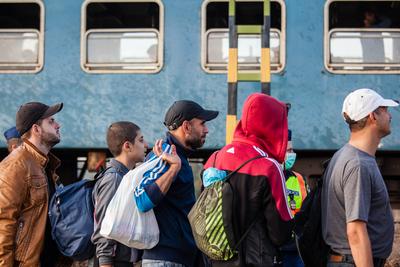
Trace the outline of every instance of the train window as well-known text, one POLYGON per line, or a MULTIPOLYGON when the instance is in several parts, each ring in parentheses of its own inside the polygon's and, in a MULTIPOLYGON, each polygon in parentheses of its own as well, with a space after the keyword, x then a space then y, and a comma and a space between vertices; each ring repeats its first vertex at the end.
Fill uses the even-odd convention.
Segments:
POLYGON ((163 6, 160 0, 110 0, 106 1, 92 0, 86 0, 82 8, 81 66, 84 70, 91 73, 155 73, 161 70, 163 63, 163 6))
POLYGON ((324 59, 326 69, 333 73, 400 73, 400 18, 398 15, 400 12, 400 0, 394 1, 359 1, 329 0, 325 6, 325 52, 324 59))
POLYGON ((28 1, 22 0, 14 1, 4 0, 0 2, 0 73, 35 73, 40 71, 43 67, 44 47, 44 7, 42 1, 28 1))
MULTIPOLYGON (((229 53, 229 31, 228 20, 229 2, 226 0, 205 0, 202 6, 202 44, 201 63, 202 67, 206 72, 213 73, 226 73, 229 53)), ((271 0, 271 19, 270 40, 271 62, 271 72, 276 73, 280 72, 284 69, 285 61, 285 3, 281 0, 271 0)), ((239 70, 260 70, 261 46, 260 34, 240 34, 238 41, 238 66, 239 70)), ((236 4, 236 24, 241 25, 263 25, 263 2, 255 0, 239 0, 236 4)))

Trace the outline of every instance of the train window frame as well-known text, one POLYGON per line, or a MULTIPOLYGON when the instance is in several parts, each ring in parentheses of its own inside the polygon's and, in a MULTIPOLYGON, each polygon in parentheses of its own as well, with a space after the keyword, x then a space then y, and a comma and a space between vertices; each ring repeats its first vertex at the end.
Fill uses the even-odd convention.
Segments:
MULTIPOLYGON (((229 0, 206 0, 202 2, 201 11, 201 67, 206 73, 215 74, 227 74, 227 64, 209 63, 207 62, 208 50, 208 35, 213 32, 229 32, 229 28, 224 28, 206 29, 207 13, 207 8, 208 4, 218 2, 229 2, 229 0), (217 64, 220 69, 213 69, 217 64), (226 65, 226 68, 223 67, 226 65)), ((271 0, 271 1, 279 4, 281 8, 281 29, 271 28, 271 32, 279 33, 279 64, 271 64, 271 73, 276 74, 282 73, 286 67, 286 4, 284 0, 271 0)), ((238 0, 235 2, 263 2, 263 0, 238 0)), ((259 68, 250 70, 246 69, 240 71, 242 72, 250 72, 259 71, 259 68)), ((261 64, 246 64, 246 67, 257 67, 261 64)), ((256 37, 255 33, 253 37, 256 37)), ((239 62, 239 66, 241 65, 239 62)))
POLYGON ((81 12, 81 57, 80 55, 81 63, 81 68, 85 73, 100 74, 114 73, 117 74, 155 74, 160 72, 164 65, 164 6, 161 0, 85 0, 82 5, 81 12), (129 33, 150 33, 148 32, 156 33, 158 40, 158 47, 157 52, 158 58, 156 63, 110 63, 88 63, 88 36, 92 33, 97 33, 116 33, 120 32, 129 33), (156 3, 159 7, 159 29, 153 28, 117 28, 91 29, 87 30, 87 6, 92 3, 156 3), (121 67, 120 69, 114 69, 114 67, 121 67), (124 70, 122 67, 127 67, 124 70))
MULTIPOLYGON (((400 64, 390 63, 331 63, 331 46, 330 44, 332 35, 338 32, 343 33, 378 33, 382 34, 385 33, 396 32, 400 33, 400 28, 337 28, 329 29, 329 21, 330 15, 329 11, 331 3, 340 2, 375 2, 378 0, 327 0, 325 4, 324 11, 324 66, 327 71, 333 74, 400 74, 400 64), (381 69, 372 69, 375 67, 381 69), (392 67, 393 69, 389 69, 392 67)), ((400 2, 400 0, 394 0, 392 1, 400 2)))
POLYGON ((44 51, 45 29, 45 7, 44 3, 40 0, 2 0, 1 4, 37 4, 39 8, 39 29, 29 28, 24 27, 16 29, 10 28, 0 29, 0 34, 14 33, 19 34, 19 33, 36 34, 37 36, 37 62, 33 63, 20 63, 14 62, 4 63, 0 63, 0 73, 9 74, 18 74, 25 73, 32 74, 39 73, 43 69, 44 65, 44 51))

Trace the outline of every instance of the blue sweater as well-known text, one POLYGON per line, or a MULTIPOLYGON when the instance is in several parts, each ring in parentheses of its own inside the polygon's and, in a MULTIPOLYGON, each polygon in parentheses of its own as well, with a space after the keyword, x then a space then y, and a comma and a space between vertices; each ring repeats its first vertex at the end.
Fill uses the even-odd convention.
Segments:
MULTIPOLYGON (((171 185, 166 195, 163 195, 155 181, 160 177, 168 170, 169 166, 166 162, 162 161, 153 169, 145 173, 144 177, 135 191, 135 198, 138 208, 143 212, 153 209, 155 213, 160 231, 160 237, 159 242, 154 248, 144 251, 143 259, 164 260, 183 264, 189 267, 194 266, 197 250, 189 222, 187 216, 195 201, 193 174, 186 155, 191 151, 187 150, 168 132, 163 144, 163 150, 169 152, 171 149, 170 145, 174 144, 177 149, 177 153, 181 160, 181 168, 171 185)), ((152 160, 156 157, 152 152, 147 156, 147 160, 152 160)))

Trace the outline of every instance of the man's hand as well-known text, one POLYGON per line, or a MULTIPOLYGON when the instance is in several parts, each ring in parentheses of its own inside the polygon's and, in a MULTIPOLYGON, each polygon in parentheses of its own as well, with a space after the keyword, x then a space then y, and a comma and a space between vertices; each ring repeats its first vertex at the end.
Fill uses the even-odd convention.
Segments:
POLYGON ((172 183, 174 178, 177 174, 179 171, 181 167, 181 160, 179 156, 177 154, 175 145, 171 145, 171 153, 167 153, 162 151, 162 145, 163 141, 160 139, 155 142, 154 148, 153 146, 153 151, 157 156, 161 156, 163 161, 164 160, 170 165, 167 171, 155 182, 158 186, 161 192, 165 195, 168 191, 172 183))
POLYGON ((162 139, 158 139, 158 141, 157 139, 153 147, 153 151, 155 155, 159 157, 160 156, 161 156, 163 152, 162 147, 163 140, 162 139))
POLYGON ((153 152, 158 156, 162 156, 162 160, 166 161, 170 166, 170 168, 172 168, 175 170, 180 170, 181 164, 181 160, 179 156, 177 154, 175 145, 171 145, 171 153, 169 153, 163 152, 162 147, 162 143, 163 143, 162 139, 158 139, 160 140, 157 140, 153 148, 153 152))

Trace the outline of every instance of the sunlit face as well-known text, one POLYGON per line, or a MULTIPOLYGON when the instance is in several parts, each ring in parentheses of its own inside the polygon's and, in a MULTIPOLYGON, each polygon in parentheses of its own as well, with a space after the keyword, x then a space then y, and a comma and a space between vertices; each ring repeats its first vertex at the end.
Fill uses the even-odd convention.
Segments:
POLYGON ((134 143, 130 143, 130 159, 132 159, 135 163, 139 162, 143 162, 145 157, 148 146, 147 142, 146 142, 142 133, 139 129, 137 132, 137 134, 134 143))
POLYGON ((53 116, 43 119, 41 125, 38 125, 38 130, 40 141, 42 144, 50 148, 59 143, 61 138, 60 133, 60 124, 55 120, 53 116))
POLYGON ((201 147, 204 145, 206 138, 207 133, 208 135, 208 129, 206 125, 206 121, 196 118, 195 118, 188 122, 188 131, 187 133, 185 142, 187 146, 191 147, 192 149, 196 149, 201 147))
POLYGON ((378 112, 374 112, 374 115, 376 119, 377 126, 379 133, 380 137, 382 138, 390 134, 391 132, 391 124, 390 126, 392 116, 391 115, 388 110, 388 107, 379 107, 379 108, 378 112))

